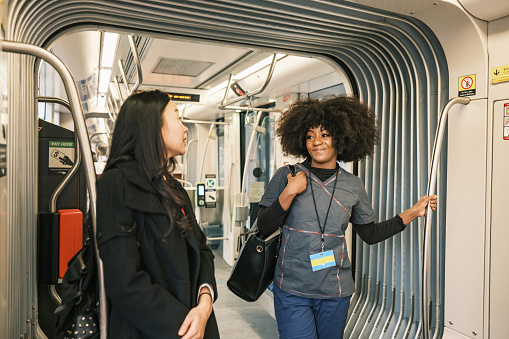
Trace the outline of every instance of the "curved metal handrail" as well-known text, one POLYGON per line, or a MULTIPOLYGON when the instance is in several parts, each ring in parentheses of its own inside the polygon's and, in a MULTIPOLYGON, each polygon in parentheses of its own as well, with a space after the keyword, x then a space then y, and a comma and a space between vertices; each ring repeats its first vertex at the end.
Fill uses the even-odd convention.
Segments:
POLYGON ((247 91, 244 95, 226 102, 226 98, 234 75, 230 74, 230 75, 223 99, 218 107, 221 109, 225 109, 227 105, 228 106, 232 104, 251 97, 264 91, 271 79, 275 66, 277 59, 277 54, 274 54, 269 70, 267 77, 263 85, 259 88, 251 92, 247 91))
POLYGON ((127 95, 130 95, 131 91, 129 87, 129 85, 127 81, 127 76, 126 78, 125 70, 123 66, 122 60, 119 59, 118 62, 119 69, 123 80, 127 91, 127 95))
POLYGON ((102 261, 100 260, 96 237, 97 232, 96 221, 96 177, 90 145, 88 141, 88 135, 85 123, 83 111, 75 83, 70 71, 60 59, 48 51, 38 46, 17 42, 2 40, 0 43, 0 51, 14 53, 31 55, 42 59, 54 67, 62 78, 71 109, 71 113, 76 127, 76 131, 82 155, 84 158, 84 166, 86 177, 87 187, 90 199, 90 209, 94 239, 94 244, 98 267, 99 286, 101 339, 106 339, 107 335, 107 321, 106 296, 104 286, 104 277, 102 261))
MULTIPOLYGON (((231 106, 225 106, 221 108, 223 109, 236 110, 246 111, 250 111, 254 109, 250 107, 231 106)), ((282 112, 282 110, 281 109, 269 108, 255 108, 254 110, 258 112, 282 112)))
MULTIPOLYGON (((431 209, 428 203, 425 219, 425 225, 423 243, 422 287, 421 294, 421 320, 423 331, 423 339, 429 339, 430 333, 429 310, 428 306, 429 302, 430 262, 431 217, 431 209)), ((441 112, 439 123, 436 134, 432 158, 432 166, 428 183, 427 194, 428 196, 435 193, 437 175, 438 163, 440 157, 441 147, 444 135, 447 118, 450 108, 457 104, 469 104, 471 100, 469 97, 456 97, 450 99, 444 106, 441 112)))
MULTIPOLYGON (((125 71, 122 61, 118 60, 119 69, 121 73, 122 78, 125 84, 129 96, 136 91, 141 84, 143 80, 143 74, 140 60, 137 48, 132 35, 128 35, 128 39, 133 57, 136 67, 138 76, 137 81, 130 90, 125 71)), ((114 78, 115 83, 118 84, 118 79, 114 78)))
MULTIPOLYGON (((132 54, 136 65, 137 71, 138 76, 137 81, 130 91, 130 94, 136 92, 138 88, 141 84, 143 80, 143 74, 140 60, 137 48, 132 35, 128 35, 128 38, 132 54)), ((127 87, 127 82, 126 85, 127 87)))
POLYGON ((106 132, 98 132, 93 134, 92 134, 89 139, 91 140, 95 137, 101 135, 107 135, 105 136, 109 137, 109 134, 106 132))
POLYGON ((119 84, 117 76, 114 76, 113 79, 118 92, 119 92, 119 96, 121 101, 123 102, 124 100, 124 96, 120 87, 120 84, 119 84))
MULTIPOLYGON (((67 185, 77 171, 81 162, 81 153, 79 150, 79 143, 76 137, 77 144, 75 148, 76 150, 76 154, 74 164, 54 190, 50 198, 49 205, 49 212, 53 213, 57 212, 56 207, 57 200, 60 194, 67 185)), ((59 104, 71 111, 71 107, 68 101, 60 98, 52 97, 40 96, 36 99, 40 102, 59 104)), ((62 300, 60 296, 56 290, 55 285, 49 285, 49 291, 51 298, 55 301, 57 305, 61 305, 62 300)))

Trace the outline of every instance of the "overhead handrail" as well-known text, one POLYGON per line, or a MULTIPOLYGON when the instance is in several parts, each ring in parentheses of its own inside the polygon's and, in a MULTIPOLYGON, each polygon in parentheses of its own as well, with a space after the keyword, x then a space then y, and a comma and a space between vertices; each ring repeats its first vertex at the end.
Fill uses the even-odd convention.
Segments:
MULTIPOLYGON (((228 106, 232 104, 249 98, 264 91, 271 79, 275 66, 277 59, 277 54, 274 54, 273 57, 266 80, 261 87, 251 92, 247 90, 244 95, 233 99, 229 101, 226 101, 227 95, 229 91, 231 83, 233 79, 233 74, 230 74, 228 82, 223 99, 218 107, 221 109, 225 109, 227 105, 228 106)), ((241 109, 240 107, 235 109, 241 109)))
POLYGON ((111 106, 110 108, 111 103, 108 103, 106 107, 108 112, 107 111, 108 116, 113 122, 114 123, 116 122, 116 118, 114 116, 115 113, 112 113, 112 111, 111 106))
MULTIPOLYGON (((248 107, 226 106, 221 109, 241 110, 248 111, 253 110, 253 108, 248 107)), ((261 112, 279 112, 283 111, 281 109, 269 108, 257 108, 254 110, 261 112)))
POLYGON ((130 89, 128 84, 127 79, 123 65, 122 60, 119 59, 118 62, 120 72, 126 88, 128 95, 130 95, 130 89))
POLYGON ((91 140, 95 137, 99 135, 107 135, 105 136, 109 137, 109 134, 106 132, 99 132, 92 134, 89 139, 90 140, 91 140))
MULTIPOLYGON (((107 102, 106 105, 107 113, 106 113, 108 118, 113 119, 114 119, 114 108, 111 107, 112 104, 109 102, 107 102)), ((113 120, 114 122, 116 121, 114 120, 113 120)))
POLYGON ((182 119, 182 123, 198 124, 202 124, 225 125, 229 125, 229 123, 228 122, 214 121, 200 120, 196 120, 182 119))
MULTIPOLYGON (((136 91, 141 84, 143 80, 143 74, 140 60, 137 48, 132 35, 128 35, 128 39, 130 46, 131 51, 134 59, 137 71, 137 81, 130 90, 122 60, 118 60, 118 63, 120 71, 129 96, 136 91)), ((114 81, 119 81, 114 78, 114 81)))
MULTIPOLYGON (((49 213, 56 213, 57 211, 56 205, 58 197, 63 190, 67 185, 77 171, 81 162, 81 154, 79 150, 79 143, 76 137, 77 144, 75 148, 76 154, 74 163, 71 168, 66 174, 62 180, 57 186, 50 197, 49 204, 49 213)), ((52 97, 40 96, 36 99, 40 102, 59 104, 71 111, 71 107, 68 101, 60 98, 52 97)), ((61 304, 62 300, 60 296, 56 290, 55 285, 49 285, 49 289, 50 295, 59 307, 61 304)))
POLYGON ((87 112, 89 113, 85 113, 85 120, 91 118, 99 118, 106 119, 110 117, 111 112, 87 112))
MULTIPOLYGON (((430 249, 431 245, 430 241, 431 235, 431 208, 428 203, 425 219, 425 225, 423 243, 422 287, 421 294, 421 320, 423 331, 423 339, 429 339, 430 335, 429 308, 428 306, 429 302, 430 266, 430 249)), ((457 104, 462 104, 467 105, 471 101, 469 97, 456 97, 449 100, 444 106, 441 112, 435 139, 432 157, 432 164, 430 176, 428 183, 427 194, 428 196, 435 193, 438 165, 445 128, 449 111, 451 107, 457 104)))
POLYGON ((118 92, 119 92, 119 96, 122 102, 124 101, 124 96, 120 88, 120 83, 119 85, 118 79, 115 75, 113 78, 113 79, 118 92))
POLYGON ((103 265, 100 258, 96 238, 97 233, 96 214, 96 177, 90 145, 88 141, 88 135, 85 123, 83 111, 75 83, 74 79, 66 66, 58 57, 41 47, 24 43, 10 41, 0 40, 0 51, 14 53, 31 55, 42 59, 54 67, 62 78, 71 109, 71 113, 76 127, 76 132, 82 155, 84 158, 84 166, 86 177, 87 187, 90 199, 90 211, 91 215, 94 245, 97 259, 99 284, 100 312, 100 339, 107 339, 107 320, 106 297, 104 285, 104 278, 103 265))
MULTIPOLYGON (((137 70, 137 72, 138 76, 137 81, 130 91, 130 94, 135 93, 141 84, 143 80, 143 74, 140 60, 137 48, 132 35, 128 35, 128 38, 131 50, 135 63, 137 70)), ((126 85, 127 87, 127 82, 126 85)))
MULTIPOLYGON (((109 104, 112 109, 112 113, 116 115, 118 114, 119 110, 118 106, 115 101, 116 100, 113 100, 111 96, 108 96, 108 100, 107 98, 109 104)), ((112 118, 114 122, 114 120, 116 119, 112 118)))
POLYGON ((71 107, 68 101, 60 98, 54 97, 40 96, 36 99, 40 102, 48 103, 59 104, 63 106, 69 110, 70 111, 71 111, 71 107))

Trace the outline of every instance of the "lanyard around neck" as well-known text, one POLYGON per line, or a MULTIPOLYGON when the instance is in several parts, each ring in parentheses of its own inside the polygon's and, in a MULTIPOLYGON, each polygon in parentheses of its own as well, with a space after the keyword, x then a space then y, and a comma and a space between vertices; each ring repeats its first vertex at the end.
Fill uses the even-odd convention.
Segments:
POLYGON ((311 176, 311 172, 310 175, 310 183, 313 200, 315 209, 315 211, 318 223, 321 233, 321 242, 322 252, 324 252, 324 235, 326 224, 332 201, 334 199, 334 195, 339 171, 339 167, 335 174, 336 176, 333 189, 333 190, 325 218, 323 228, 321 225, 316 203, 313 187, 311 176))

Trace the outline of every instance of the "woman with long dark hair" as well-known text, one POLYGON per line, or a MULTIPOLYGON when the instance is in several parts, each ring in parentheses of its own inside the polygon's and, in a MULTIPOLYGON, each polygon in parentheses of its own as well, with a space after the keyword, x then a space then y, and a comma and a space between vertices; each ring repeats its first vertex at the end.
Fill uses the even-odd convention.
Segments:
POLYGON ((108 333, 110 338, 220 338, 212 307, 217 295, 212 251, 206 246, 206 237, 197 223, 187 193, 171 174, 175 166, 174 157, 185 153, 187 128, 181 123, 177 107, 164 92, 150 91, 131 95, 121 107, 114 130, 110 154, 105 169, 98 182, 97 219, 99 250, 104 269, 106 294, 109 304, 109 326, 108 333))

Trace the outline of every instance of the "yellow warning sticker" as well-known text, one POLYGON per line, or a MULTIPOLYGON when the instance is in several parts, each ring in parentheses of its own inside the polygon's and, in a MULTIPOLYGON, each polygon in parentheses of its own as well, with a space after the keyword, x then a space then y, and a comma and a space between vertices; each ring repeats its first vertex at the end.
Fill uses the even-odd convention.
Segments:
POLYGON ((509 81, 509 65, 505 65, 503 66, 493 67, 492 70, 492 84, 494 84, 509 81))
POLYGON ((476 76, 477 75, 473 74, 471 75, 463 76, 459 77, 458 88, 458 95, 459 97, 472 96, 476 94, 476 76))

